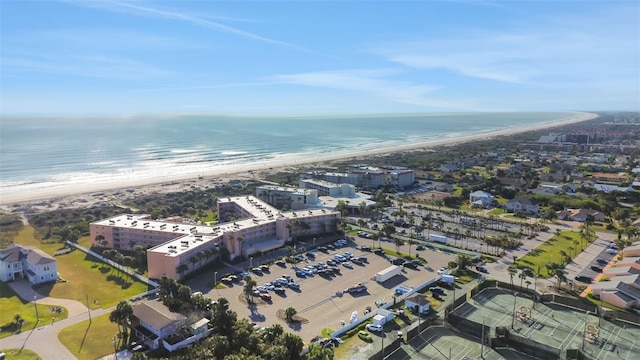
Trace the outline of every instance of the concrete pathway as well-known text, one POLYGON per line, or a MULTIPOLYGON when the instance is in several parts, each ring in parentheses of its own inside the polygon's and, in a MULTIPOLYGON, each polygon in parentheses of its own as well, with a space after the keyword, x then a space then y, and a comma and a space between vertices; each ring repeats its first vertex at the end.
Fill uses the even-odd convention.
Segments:
POLYGON ((56 306, 60 306, 66 308, 68 313, 68 317, 70 317, 87 312, 87 307, 82 303, 76 300, 57 298, 45 296, 39 293, 31 287, 31 283, 27 279, 23 279, 7 283, 17 294, 22 299, 28 302, 36 301, 41 304, 56 306))

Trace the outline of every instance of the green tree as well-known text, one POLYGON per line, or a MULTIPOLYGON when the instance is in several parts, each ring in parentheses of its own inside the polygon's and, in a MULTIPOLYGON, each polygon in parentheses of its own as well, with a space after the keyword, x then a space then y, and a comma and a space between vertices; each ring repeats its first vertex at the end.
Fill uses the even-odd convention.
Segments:
POLYGON ((456 258, 456 264, 458 269, 462 271, 466 270, 472 263, 472 259, 469 255, 463 254, 458 254, 456 258))
POLYGON ((285 309, 285 317, 288 322, 290 322, 292 321, 294 316, 297 314, 297 310, 294 308, 290 306, 285 309))
POLYGON ((250 303, 253 303, 253 288, 257 285, 256 281, 251 278, 252 277, 248 275, 243 279, 245 283, 243 288, 243 292, 247 301, 250 303))
POLYGON ((133 315, 133 308, 130 303, 125 300, 121 300, 117 305, 115 309, 110 313, 109 318, 110 322, 118 324, 118 332, 122 334, 125 340, 128 339, 128 326, 131 319, 133 315))

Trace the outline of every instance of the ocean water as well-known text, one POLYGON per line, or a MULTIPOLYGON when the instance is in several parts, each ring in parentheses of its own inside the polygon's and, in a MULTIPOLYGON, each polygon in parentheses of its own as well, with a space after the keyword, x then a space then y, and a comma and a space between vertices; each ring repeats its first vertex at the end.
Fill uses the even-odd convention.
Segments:
POLYGON ((543 113, 445 113, 330 116, 256 116, 190 115, 157 115, 122 117, 29 117, 3 116, 0 121, 0 188, 3 193, 27 192, 37 188, 120 182, 149 179, 159 180, 177 175, 200 174, 247 164, 267 164, 284 159, 304 159, 353 151, 377 150, 415 143, 420 143, 556 122, 574 117, 576 113, 560 112, 543 113))

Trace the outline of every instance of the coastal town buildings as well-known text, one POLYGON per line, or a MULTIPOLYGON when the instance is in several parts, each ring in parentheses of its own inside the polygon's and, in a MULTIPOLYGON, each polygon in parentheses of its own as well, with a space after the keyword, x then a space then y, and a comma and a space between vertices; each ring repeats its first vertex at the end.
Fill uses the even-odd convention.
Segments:
POLYGON ((318 191, 312 188, 306 189, 302 186, 299 188, 282 186, 268 185, 261 185, 256 188, 256 196, 266 202, 276 207, 280 207, 287 205, 289 209, 296 210, 302 209, 311 206, 316 206, 318 203, 318 191))
POLYGON ((163 347, 171 352, 187 346, 203 338, 208 335, 208 326, 209 320, 205 318, 199 318, 191 321, 183 315, 178 313, 172 312, 164 305, 160 302, 143 300, 137 303, 133 309, 133 314, 131 326, 138 339, 143 343, 147 344, 153 349, 157 349, 163 347))
POLYGON ((149 214, 139 215, 126 214, 90 223, 90 236, 100 247, 131 251, 138 245, 148 248, 147 253, 148 273, 150 278, 158 278, 164 275, 176 279, 205 265, 212 260, 222 247, 226 248, 232 257, 242 256, 246 257, 278 248, 294 237, 310 234, 322 234, 335 231, 340 215, 337 211, 321 208, 283 212, 253 196, 218 198, 217 207, 220 224, 213 226, 177 222, 169 220, 153 220, 149 214))
POLYGON ((336 184, 350 184, 365 189, 375 189, 387 186, 395 187, 401 189, 408 187, 414 184, 415 180, 415 171, 407 168, 393 166, 375 167, 362 164, 349 165, 346 173, 318 171, 308 171, 300 175, 302 179, 309 179, 324 180, 336 184))
POLYGON ((57 264, 55 259, 44 252, 36 248, 22 246, 14 243, 13 245, 0 251, 0 281, 7 282, 19 279, 28 279, 31 284, 39 284, 58 280, 57 264))

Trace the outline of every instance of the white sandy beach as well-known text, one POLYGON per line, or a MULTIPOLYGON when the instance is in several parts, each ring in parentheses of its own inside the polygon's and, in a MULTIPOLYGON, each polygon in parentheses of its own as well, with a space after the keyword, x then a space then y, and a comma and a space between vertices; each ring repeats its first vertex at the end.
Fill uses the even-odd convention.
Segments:
POLYGON ((276 172, 286 168, 306 166, 314 164, 320 166, 332 161, 380 155, 404 151, 415 151, 445 145, 449 145, 530 131, 582 122, 596 118, 598 114, 588 113, 579 113, 574 117, 563 121, 539 124, 532 126, 505 130, 470 136, 446 139, 421 143, 416 143, 390 148, 384 148, 368 151, 336 153, 324 156, 309 157, 304 159, 284 158, 267 162, 234 166, 197 174, 192 173, 176 176, 99 183, 42 188, 36 188, 31 191, 12 193, 0 188, 0 209, 9 213, 16 203, 21 206, 28 205, 38 208, 47 208, 51 210, 60 207, 67 207, 86 206, 92 203, 108 201, 119 201, 116 196, 128 189, 137 195, 154 192, 169 192, 183 190, 191 186, 204 187, 210 186, 233 179, 259 179, 263 173, 276 172))

